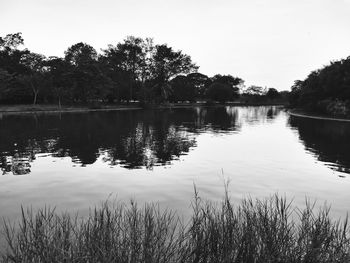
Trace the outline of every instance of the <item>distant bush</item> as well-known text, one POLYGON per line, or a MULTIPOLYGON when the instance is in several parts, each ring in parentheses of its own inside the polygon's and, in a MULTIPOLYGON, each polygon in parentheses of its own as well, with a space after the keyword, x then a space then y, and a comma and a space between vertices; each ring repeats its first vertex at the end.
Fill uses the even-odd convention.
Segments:
POLYGON ((291 203, 276 195, 268 199, 258 200, 247 199, 242 201, 240 205, 234 206, 227 195, 221 203, 204 202, 195 194, 192 217, 187 224, 183 224, 176 214, 168 210, 163 211, 156 205, 150 204, 140 207, 135 203, 114 205, 107 202, 91 211, 88 217, 82 220, 67 214, 59 214, 53 209, 42 208, 36 212, 22 210, 22 218, 17 226, 5 222, 4 231, 7 242, 6 252, 2 256, 3 262, 258 262, 350 262, 350 239, 347 219, 342 223, 331 220, 328 207, 314 213, 314 205, 307 202, 304 210, 293 209, 291 203))
POLYGON ((336 99, 332 100, 333 99, 326 99, 318 102, 316 107, 315 108, 317 111, 328 115, 339 116, 345 117, 350 116, 350 104, 348 101, 344 101, 336 99))
POLYGON ((102 105, 103 106, 101 102, 97 101, 93 101, 88 103, 88 108, 91 109, 102 109, 102 105))
POLYGON ((220 83, 214 83, 209 86, 209 87, 206 94, 207 98, 213 101, 217 101, 221 103, 223 103, 227 101, 232 100, 234 96, 234 90, 228 85, 220 83))
POLYGON ((327 106, 327 112, 330 114, 334 115, 338 115, 347 116, 349 113, 350 108, 348 107, 349 105, 350 104, 343 101, 337 100, 332 100, 334 101, 330 101, 327 106))

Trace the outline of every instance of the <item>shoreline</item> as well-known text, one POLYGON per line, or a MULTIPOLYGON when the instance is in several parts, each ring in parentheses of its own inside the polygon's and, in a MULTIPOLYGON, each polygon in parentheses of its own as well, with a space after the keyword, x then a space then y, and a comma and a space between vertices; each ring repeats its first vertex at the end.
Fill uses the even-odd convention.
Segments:
POLYGON ((81 113, 88 112, 111 111, 133 110, 154 109, 165 109, 180 108, 203 107, 212 107, 235 106, 285 106, 281 103, 248 103, 230 102, 232 103, 218 104, 194 103, 180 103, 174 104, 152 105, 146 108, 142 107, 138 104, 124 105, 106 105, 96 108, 90 108, 87 106, 64 106, 60 108, 58 106, 54 105, 0 105, 0 115, 25 114, 50 113, 81 113))
POLYGON ((15 109, 7 110, 3 111, 0 106, 0 114, 6 115, 23 114, 30 114, 51 113, 82 113, 89 112, 108 111, 112 111, 133 110, 139 110, 143 108, 134 106, 132 107, 122 107, 104 108, 92 109, 80 107, 79 108, 69 107, 63 107, 60 109, 43 108, 41 109, 26 109, 22 110, 22 109, 17 110, 15 109))
POLYGON ((350 122, 350 119, 345 118, 333 117, 318 115, 314 114, 310 114, 302 111, 288 110, 288 114, 295 117, 308 118, 312 119, 325 120, 335 121, 344 122, 350 122))

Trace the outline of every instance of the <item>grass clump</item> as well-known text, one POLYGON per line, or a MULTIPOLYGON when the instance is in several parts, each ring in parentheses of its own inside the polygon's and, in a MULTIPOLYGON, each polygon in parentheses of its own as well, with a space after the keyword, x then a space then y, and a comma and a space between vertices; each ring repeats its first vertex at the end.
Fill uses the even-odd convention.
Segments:
POLYGON ((157 206, 152 204, 139 208, 135 202, 131 202, 129 206, 122 204, 112 205, 107 202, 91 211, 89 215, 85 220, 79 220, 77 216, 73 217, 68 214, 59 214, 50 209, 41 209, 34 214, 32 210, 22 211, 22 219, 17 227, 5 222, 4 227, 6 240, 8 245, 7 252, 3 256, 4 262, 178 262, 178 253, 181 249, 183 240, 181 227, 178 219, 172 211, 161 211, 157 206))
POLYGON ((87 218, 79 219, 66 213, 60 215, 52 209, 45 208, 35 212, 22 209, 22 218, 16 226, 4 221, 4 232, 7 243, 6 251, 2 256, 3 262, 199 262, 253 262, 350 262, 350 238, 347 218, 343 222, 331 220, 328 207, 324 207, 315 212, 315 205, 308 202, 303 210, 293 208, 291 203, 278 195, 262 200, 244 199, 237 207, 231 202, 227 194, 222 202, 216 203, 201 200, 196 192, 192 205, 193 211, 191 219, 185 224, 181 221, 176 213, 169 210, 161 210, 156 204, 147 204, 139 208, 135 202, 128 204, 112 204, 107 202, 91 211, 87 218))

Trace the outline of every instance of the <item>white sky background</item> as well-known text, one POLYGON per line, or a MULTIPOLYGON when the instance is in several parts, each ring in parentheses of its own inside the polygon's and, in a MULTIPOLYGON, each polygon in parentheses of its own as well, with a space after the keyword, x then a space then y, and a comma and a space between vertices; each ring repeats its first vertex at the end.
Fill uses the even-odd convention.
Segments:
POLYGON ((10 33, 22 32, 26 47, 32 51, 46 55, 63 56, 63 52, 71 45, 81 41, 91 45, 99 51, 109 44, 116 44, 129 35, 144 37, 153 37, 156 44, 165 43, 191 56, 193 61, 200 67, 199 72, 211 76, 217 73, 228 74, 244 78, 246 86, 254 84, 261 86, 273 87, 279 90, 289 89, 295 79, 304 79, 310 71, 321 67, 329 62, 350 56, 350 0, 175 0, 13 0, 0 0, 0 36, 10 33))

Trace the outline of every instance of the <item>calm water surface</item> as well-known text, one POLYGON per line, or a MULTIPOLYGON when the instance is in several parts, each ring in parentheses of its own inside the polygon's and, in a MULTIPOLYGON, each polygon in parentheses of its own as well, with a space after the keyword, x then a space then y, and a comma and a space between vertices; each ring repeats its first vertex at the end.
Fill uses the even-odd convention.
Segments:
POLYGON ((220 200, 224 192, 224 181, 230 180, 229 190, 233 200, 237 201, 245 196, 266 197, 276 192, 294 199, 294 205, 303 205, 306 197, 331 204, 334 216, 344 216, 350 209, 350 123, 346 123, 290 117, 281 107, 222 107, 143 111, 139 110, 129 111, 28 115, 0 115, 0 215, 13 219, 18 217, 21 205, 37 208, 45 205, 56 206, 58 210, 79 211, 84 216, 89 208, 109 198, 127 201, 132 198, 140 202, 157 201, 162 206, 176 209, 186 217, 189 213, 194 183, 204 199, 220 200))

